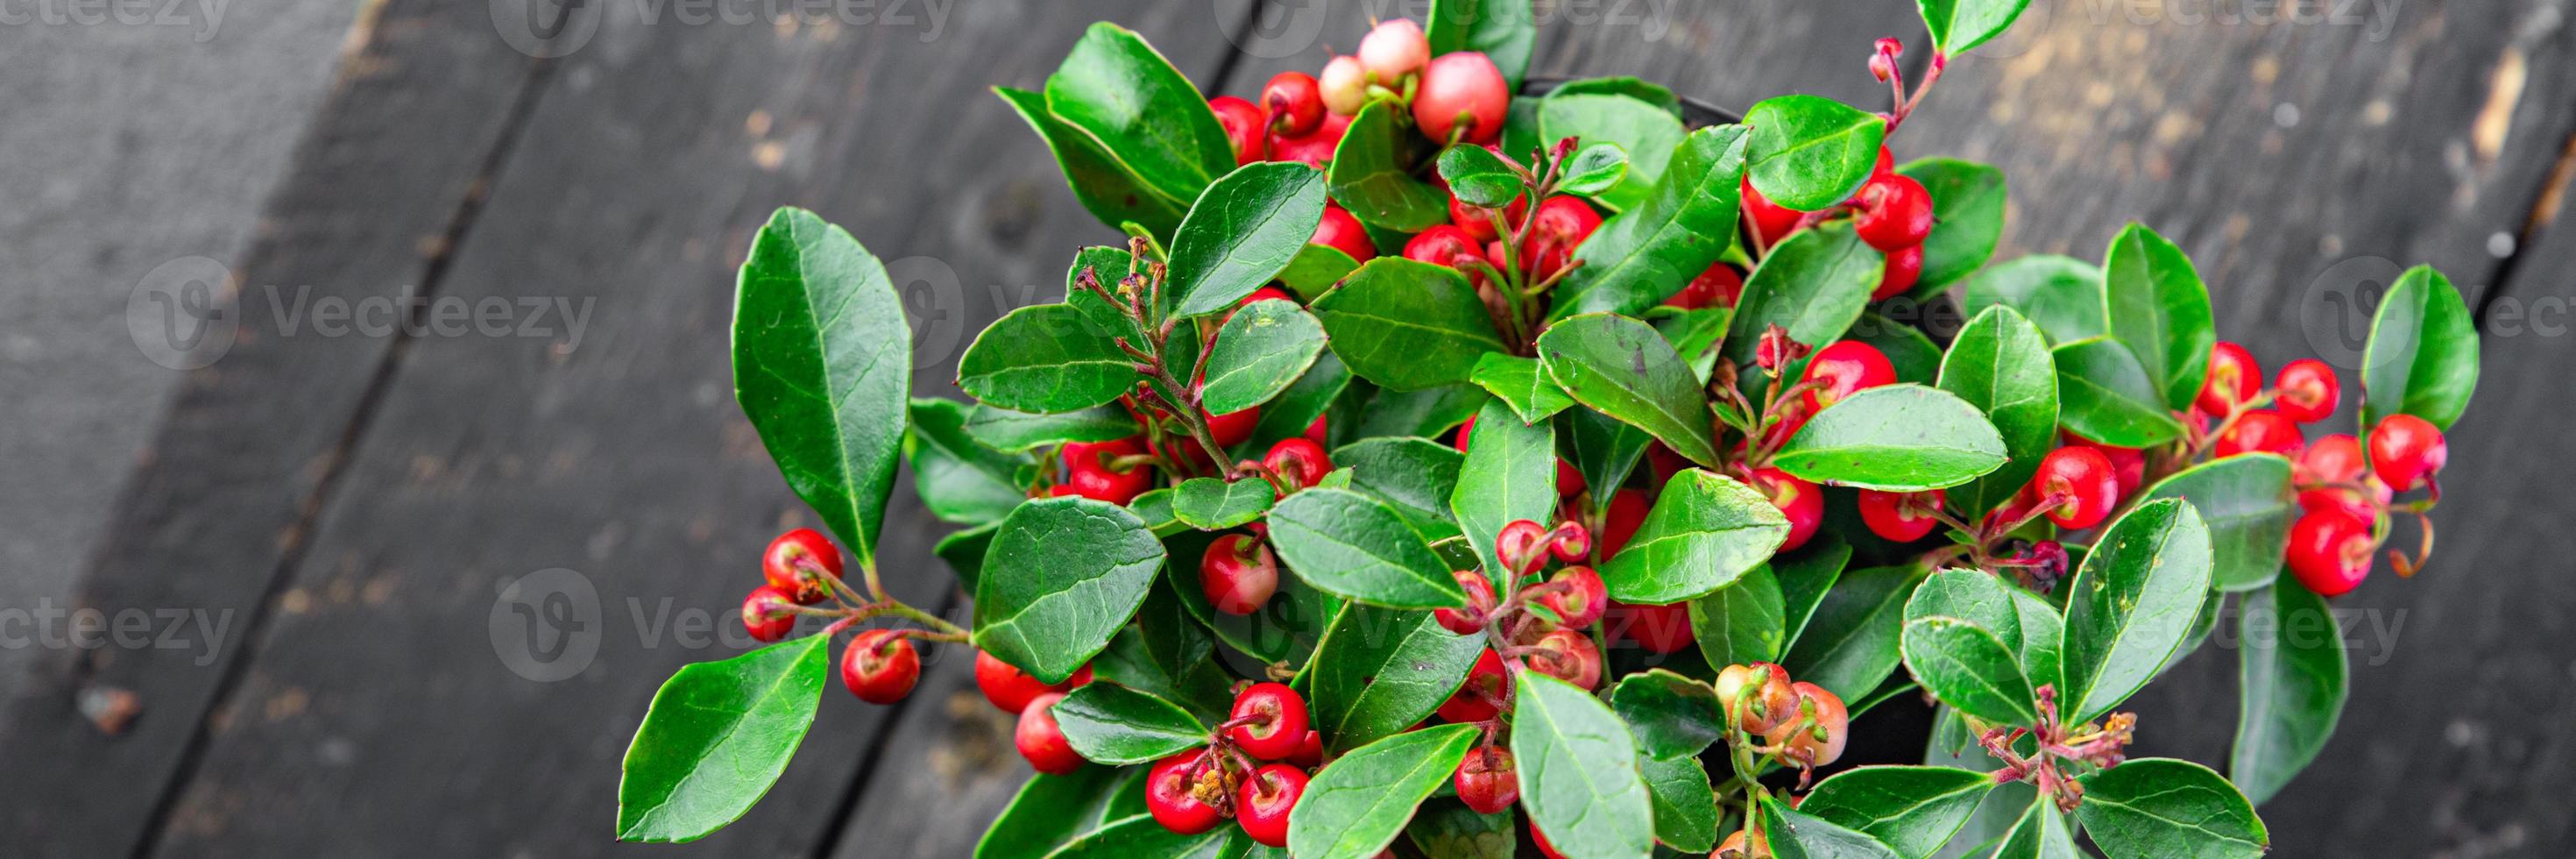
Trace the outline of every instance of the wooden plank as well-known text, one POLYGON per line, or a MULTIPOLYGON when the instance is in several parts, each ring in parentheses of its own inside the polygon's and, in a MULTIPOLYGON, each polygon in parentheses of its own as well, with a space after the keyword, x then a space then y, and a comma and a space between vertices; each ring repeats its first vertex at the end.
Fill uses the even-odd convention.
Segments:
MULTIPOLYGON (((891 260, 916 299, 918 391, 947 390, 964 337, 1004 309, 1058 292, 1071 248, 1114 237, 1075 205, 1040 143, 984 87, 1037 84, 1099 9, 959 3, 934 36, 926 25, 642 26, 613 18, 553 76, 482 217, 460 247, 444 294, 473 302, 530 297, 592 303, 592 325, 577 348, 564 337, 427 337, 414 343, 319 527, 309 562, 294 569, 245 682, 218 715, 204 763, 172 812, 160 852, 182 855, 594 855, 608 851, 620 758, 652 692, 679 664, 728 656, 741 642, 688 643, 661 624, 694 616, 725 630, 774 529, 812 519, 785 486, 731 399, 727 341, 734 272, 752 231, 780 203, 812 206, 891 260), (526 648, 498 587, 544 569, 596 596, 595 655, 577 676, 549 684, 514 673, 495 648, 526 648)), ((750 816, 687 850, 710 855, 804 854, 831 825, 892 712, 832 692, 793 766, 750 816)), ((880 547, 891 587, 916 603, 937 604, 953 585, 927 549, 941 531, 904 489, 880 547)), ((1211 5, 1133 3, 1120 16, 1150 32, 1201 35, 1163 40, 1181 66, 1211 76, 1219 60, 1211 5)))
POLYGON ((444 254, 443 239, 475 191, 487 156, 503 138, 512 105, 530 76, 529 61, 490 37, 490 13, 482 5, 398 1, 373 6, 325 108, 296 154, 297 169, 278 191, 239 273, 242 297, 239 336, 221 362, 186 376, 139 472, 123 491, 93 571, 81 587, 80 605, 110 612, 194 611, 215 623, 211 641, 194 632, 187 648, 121 647, 49 652, 9 706, 0 756, 22 771, 49 774, 0 784, 0 839, 25 855, 126 855, 141 841, 167 795, 162 788, 189 758, 209 701, 218 694, 280 566, 303 549, 305 527, 390 340, 320 336, 306 318, 294 333, 266 308, 264 285, 279 284, 290 302, 308 285, 304 309, 328 301, 385 300, 429 279, 444 254), (80 714, 79 699, 89 690, 123 690, 139 701, 143 714, 122 737, 107 737, 80 714))

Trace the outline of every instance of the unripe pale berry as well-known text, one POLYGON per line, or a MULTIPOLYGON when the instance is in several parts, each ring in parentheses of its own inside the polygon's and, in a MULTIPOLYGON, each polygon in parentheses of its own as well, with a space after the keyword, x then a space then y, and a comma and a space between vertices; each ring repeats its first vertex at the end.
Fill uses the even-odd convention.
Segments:
POLYGON ((1754 663, 1749 665, 1731 665, 1721 670, 1713 688, 1722 707, 1733 711, 1739 728, 1751 734, 1763 734, 1778 727, 1794 715, 1797 701, 1795 689, 1786 670, 1773 663, 1754 663))
POLYGON ((1827 766, 1840 758, 1849 736, 1847 711, 1841 699, 1832 692, 1812 683, 1802 681, 1792 684, 1798 699, 1796 714, 1766 734, 1766 741, 1775 746, 1786 744, 1785 756, 1811 767, 1827 766))
POLYGON ((1367 71, 1356 57, 1338 55, 1326 63, 1318 79, 1319 95, 1330 113, 1345 116, 1355 114, 1367 103, 1367 71))
POLYGON ((1428 39, 1420 25, 1412 20, 1397 18, 1381 22, 1360 41, 1356 56, 1361 67, 1375 78, 1377 83, 1394 89, 1405 76, 1421 71, 1431 59, 1428 39))
POLYGON ((1499 137, 1510 101, 1509 86, 1496 65, 1482 52, 1462 51, 1446 54, 1432 60, 1424 72, 1413 101, 1413 115, 1423 135, 1436 142, 1488 143, 1499 137))

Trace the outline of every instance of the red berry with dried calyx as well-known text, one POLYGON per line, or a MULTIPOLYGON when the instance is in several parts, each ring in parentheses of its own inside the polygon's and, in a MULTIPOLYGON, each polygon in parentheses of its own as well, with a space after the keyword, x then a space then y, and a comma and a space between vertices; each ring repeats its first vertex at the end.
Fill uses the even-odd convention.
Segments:
POLYGON ((1818 350, 1811 355, 1800 381, 1816 385, 1805 392, 1804 399, 1810 416, 1862 390, 1893 384, 1898 380, 1891 361, 1878 348, 1856 340, 1842 340, 1818 350))
POLYGON ((2284 416, 2300 423, 2312 423, 2331 415, 2338 405, 2340 396, 2339 379, 2331 367, 2316 359, 2301 359, 2284 366, 2276 376, 2274 406, 2284 416))
POLYGON ((1313 486, 1334 468, 1322 446, 1302 437, 1291 437, 1275 442, 1263 459, 1263 466, 1280 477, 1292 490, 1313 486))
POLYGON ((1067 466, 1067 485, 1076 495, 1123 506, 1151 487, 1152 469, 1143 462, 1147 452, 1139 439, 1129 438, 1095 443, 1072 442, 1062 446, 1061 455, 1067 466))
POLYGON ((1290 814, 1309 784, 1309 776, 1304 770, 1285 764, 1270 764, 1258 768, 1240 784, 1234 799, 1234 809, 1238 823, 1251 840, 1272 847, 1286 847, 1290 814))
POLYGON ((2297 423, 2273 410, 2264 409, 2245 412, 2217 439, 2212 452, 2221 458, 2248 453, 2273 453, 2297 459, 2305 445, 2304 437, 2297 423))
POLYGON ((1885 253, 1919 246, 1929 234, 1934 224, 1934 213, 1930 194, 1917 180, 1900 174, 1885 173, 1875 175, 1865 182, 1854 198, 1860 207, 1855 222, 1855 232, 1865 242, 1885 253))
POLYGON ((1468 752, 1453 775, 1453 783, 1458 798, 1469 807, 1481 814, 1497 814, 1507 809, 1517 800, 1519 793, 1516 767, 1511 753, 1495 745, 1484 745, 1468 752))
POLYGON ((987 651, 977 651, 975 674, 978 687, 986 699, 998 709, 1016 714, 1024 711, 1030 701, 1040 695, 1051 692, 1065 692, 1089 683, 1093 673, 1089 664, 1082 667, 1061 684, 1047 684, 987 651))
POLYGON ((2347 593, 2359 585, 2369 573, 2372 553, 2376 546, 2373 536, 2373 523, 2341 510, 2326 509, 2308 511, 2296 521, 2290 530, 2286 561, 2292 573, 2302 585, 2321 596, 2332 597, 2347 593))
POLYGON ((1468 595, 1465 608, 1450 608, 1434 609, 1434 621, 1450 631, 1462 635, 1475 635, 1483 633, 1486 620, 1496 606, 1497 598, 1490 582, 1480 570, 1453 570, 1454 579, 1468 595))
POLYGON ((2414 489, 2441 469, 2447 461, 2447 442, 2442 432, 2430 422, 2414 415, 2400 413, 2383 418, 2371 431, 2367 440, 2370 465, 2375 474, 2392 489, 2403 491, 2414 489))
POLYGON ((2046 505, 2044 515, 2061 528, 2080 530, 2095 526, 2108 516, 2117 503, 2119 493, 2117 477, 2110 462, 2100 451, 2087 447, 2060 447, 2043 458, 2036 474, 2007 509, 2017 516, 2041 505, 2046 505))
POLYGON ((1203 592, 1211 605, 1219 611, 1231 615, 1249 615, 1260 610, 1275 593, 1279 582, 1278 568, 1272 552, 1263 541, 1249 534, 1232 533, 1220 536, 1204 550, 1199 571, 1203 592))
POLYGON ((792 631, 797 617, 794 611, 795 601, 784 591, 773 585, 763 585, 749 592, 741 609, 741 618, 749 634, 760 642, 773 642, 783 639, 792 631))
POLYGON ((1432 59, 1425 69, 1413 102, 1413 114, 1422 135, 1436 142, 1489 143, 1499 138, 1510 101, 1509 85, 1496 65, 1485 53, 1461 50, 1432 59))
POLYGON ((763 553, 763 575, 767 584, 797 604, 811 604, 829 596, 831 585, 819 577, 843 578, 844 564, 839 548, 820 532, 809 528, 798 528, 783 533, 772 541, 763 553))
POLYGON ((1941 523, 1938 514, 1947 497, 1940 489, 1921 492, 1893 492, 1864 489, 1859 491, 1858 508, 1865 525, 1872 533, 1894 542, 1908 543, 1920 540, 1937 530, 1941 523))
POLYGON ((1529 667, 1586 690, 1594 689, 1600 682, 1602 667, 1599 649, 1590 637, 1572 628, 1558 628, 1548 632, 1532 645, 1537 649, 1524 657, 1529 667))
POLYGON ((1197 764, 1203 755, 1199 749, 1193 749, 1158 760, 1148 771, 1145 797, 1149 813, 1158 824, 1173 832, 1186 835, 1207 832, 1223 820, 1223 810, 1217 805, 1201 800, 1198 794, 1197 764))
POLYGON ((1017 750, 1038 772, 1059 775, 1069 774, 1081 768, 1087 761, 1074 751, 1051 712, 1051 707, 1065 696, 1060 693, 1048 692, 1033 698, 1020 713, 1014 737, 1017 750))
POLYGON ((1578 522, 1568 521, 1560 524, 1551 534, 1550 551, 1558 562, 1570 564, 1577 564, 1588 560, 1593 544, 1590 531, 1578 522))
POLYGON ((1755 830, 1749 850, 1746 843, 1746 830, 1739 829, 1731 832, 1711 855, 1711 859, 1770 859, 1775 854, 1771 852, 1764 834, 1755 830))
POLYGON ((1499 710, 1495 702, 1509 700, 1512 693, 1510 674, 1498 654, 1490 648, 1481 653, 1458 690, 1437 708, 1437 715, 1446 722, 1462 724, 1485 721, 1494 717, 1499 710))
POLYGON ((1540 569, 1549 557, 1550 530, 1533 520, 1516 520, 1506 524, 1497 535, 1496 544, 1497 559, 1506 569, 1517 575, 1528 575, 1540 569))
POLYGON ((1228 730, 1226 737, 1246 753, 1263 760, 1281 760, 1294 754, 1310 728, 1308 710, 1301 696, 1285 684, 1274 682, 1263 682, 1250 685, 1238 693, 1229 720, 1249 720, 1228 730))
POLYGON ((1249 101, 1233 96, 1219 96, 1210 100, 1210 106, 1225 134, 1238 166, 1246 165, 1264 160, 1267 136, 1264 111, 1249 101))
POLYGON ((1531 240, 1521 261, 1534 280, 1543 281, 1572 263, 1574 251, 1603 223, 1602 217, 1587 203, 1577 197, 1561 195, 1547 198, 1532 215, 1531 240))
POLYGON ((1271 118, 1269 131, 1288 136, 1302 136, 1312 133, 1322 125, 1326 112, 1319 83, 1316 78, 1299 71, 1290 70, 1276 75, 1263 87, 1259 109, 1271 118))
POLYGON ((1783 723, 1796 711, 1796 693, 1786 669, 1771 663, 1753 663, 1749 665, 1731 665, 1721 670, 1713 688, 1722 709, 1733 713, 1739 729, 1752 734, 1765 734, 1783 723))
POLYGON ((2225 416, 2238 405, 2252 400, 2259 392, 2263 377, 2260 365, 2246 348, 2236 342, 2220 341, 2214 345, 2209 359, 2204 386, 2195 400, 2196 409, 2211 416, 2225 416))
POLYGON ((1561 623, 1571 627, 1586 627, 1600 618, 1608 603, 1605 585, 1599 575, 1587 566, 1569 566, 1560 570, 1550 578, 1549 589, 1539 597, 1539 602, 1558 615, 1561 623))
POLYGON ((1416 235, 1408 241, 1402 255, 1406 258, 1414 261, 1466 270, 1460 259, 1484 260, 1484 255, 1480 243, 1465 229, 1450 225, 1435 225, 1416 235))
POLYGON ((919 656, 911 641, 894 630, 878 629, 862 632, 847 647, 840 665, 840 676, 846 688, 863 701, 879 704, 891 704, 904 698, 914 687, 920 675, 919 656))

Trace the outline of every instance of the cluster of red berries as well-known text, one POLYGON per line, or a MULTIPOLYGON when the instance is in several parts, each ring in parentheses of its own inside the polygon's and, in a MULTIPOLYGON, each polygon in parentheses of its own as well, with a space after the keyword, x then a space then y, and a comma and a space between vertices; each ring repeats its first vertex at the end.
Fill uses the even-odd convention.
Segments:
MULTIPOLYGON (((741 618, 749 634, 760 642, 776 642, 791 633, 800 615, 814 612, 805 608, 831 598, 843 587, 844 560, 838 547, 817 530, 798 527, 775 538, 763 554, 764 584, 751 591, 741 607, 741 618)), ((916 631, 903 629, 873 629, 860 632, 845 649, 839 668, 841 681, 855 696, 871 703, 886 704, 901 700, 915 687, 920 675, 920 657, 910 638, 916 631)))
POLYGON ((994 707, 1019 718, 1014 732, 1014 746, 1036 771, 1060 775, 1074 772, 1087 762, 1073 750, 1052 713, 1052 707, 1073 690, 1093 682, 1092 666, 1085 665, 1061 683, 1048 684, 992 654, 978 650, 974 675, 981 693, 994 707))
POLYGON ((1853 214, 1856 235, 1884 255, 1882 276, 1871 300, 1882 300, 1904 293, 1918 283, 1923 267, 1923 243, 1936 222, 1931 193, 1915 179, 1895 172, 1892 154, 1882 146, 1872 174, 1848 200, 1824 211, 1804 212, 1776 205, 1754 187, 1748 175, 1740 186, 1742 206, 1756 240, 1763 248, 1777 243, 1793 233, 1842 212, 1853 214))

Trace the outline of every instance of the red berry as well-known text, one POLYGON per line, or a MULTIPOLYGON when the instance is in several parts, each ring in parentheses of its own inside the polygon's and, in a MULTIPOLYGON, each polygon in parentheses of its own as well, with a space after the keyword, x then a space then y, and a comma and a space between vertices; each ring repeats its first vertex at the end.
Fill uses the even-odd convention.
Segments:
POLYGON ((1437 710, 1437 715, 1446 722, 1463 724, 1483 721, 1493 718, 1498 711, 1495 701, 1509 700, 1511 693, 1511 678, 1499 655, 1490 648, 1482 652, 1459 688, 1437 710))
POLYGON ((1270 764, 1259 768, 1243 781, 1235 796, 1235 815, 1245 834, 1258 843, 1273 847, 1286 847, 1290 814, 1309 783, 1309 776, 1304 770, 1285 764, 1270 764))
POLYGON ((1334 248, 1352 257, 1356 261, 1365 262, 1377 256, 1374 244, 1359 221, 1347 211, 1328 203, 1323 216, 1310 242, 1334 248))
POLYGON ((1892 153, 1888 148, 1883 145, 1879 148, 1873 169, 1872 178, 1876 178, 1895 175, 1895 171, 1892 153))
POLYGON ((1039 772, 1060 775, 1072 773, 1082 767, 1087 761, 1072 749, 1051 712, 1051 707, 1065 696, 1061 693, 1049 692, 1037 696, 1021 711, 1015 732, 1015 745, 1020 754, 1039 772))
POLYGON ((1538 847, 1545 859, 1565 859, 1552 845, 1533 821, 1530 830, 1534 844, 1538 847))
POLYGON ((1558 571, 1549 581, 1556 589, 1541 595, 1539 602, 1557 614, 1563 624, 1572 627, 1585 627, 1600 619, 1608 601, 1605 585, 1597 573, 1588 567, 1570 566, 1558 571))
POLYGON ((1345 134, 1351 118, 1347 115, 1333 114, 1325 117, 1324 121, 1311 133, 1300 136, 1290 136, 1273 133, 1267 136, 1270 160, 1278 162, 1297 162, 1321 169, 1332 160, 1338 146, 1345 134))
POLYGON ((1804 399, 1810 416, 1861 390, 1896 383, 1896 374, 1891 362, 1881 351, 1866 343, 1853 340, 1843 340, 1827 346, 1812 355, 1800 381, 1821 383, 1805 392, 1804 399))
POLYGON ((1073 487, 1074 494, 1117 505, 1125 505, 1151 486, 1152 468, 1140 463, 1128 463, 1121 471, 1119 460, 1145 456, 1144 446, 1136 439, 1131 438, 1095 443, 1074 442, 1063 445, 1061 454, 1068 467, 1067 485, 1073 487))
POLYGON ((1730 665, 1721 670, 1713 688, 1722 709, 1733 712, 1739 728, 1753 734, 1767 733, 1783 724, 1796 714, 1796 691, 1786 670, 1774 663, 1753 663, 1749 665, 1730 665))
POLYGON ((1432 59, 1425 68, 1413 102, 1413 115, 1423 135, 1436 142, 1490 143, 1499 137, 1510 101, 1509 85, 1494 62, 1482 52, 1457 51, 1432 59))
POLYGON ((1823 515, 1823 498, 1821 489, 1814 484, 1795 477, 1777 469, 1767 467, 1751 471, 1750 485, 1764 492, 1789 521, 1790 530, 1779 551, 1794 551, 1810 540, 1820 525, 1823 515))
POLYGON ((1663 305, 1684 309, 1699 309, 1718 306, 1733 307, 1739 301, 1743 285, 1742 275, 1730 264, 1720 261, 1706 269, 1681 290, 1664 300, 1663 305))
POLYGON ((1226 736, 1246 753, 1263 760, 1280 760, 1295 754, 1310 728, 1307 707, 1301 696, 1285 684, 1273 682, 1251 684, 1238 694, 1231 712, 1231 719, 1254 719, 1229 730, 1226 736))
POLYGON ((1223 415, 1206 415, 1210 433, 1218 445, 1228 447, 1238 445, 1249 439, 1259 423, 1259 407, 1255 406, 1223 415))
POLYGON ((1263 300, 1281 300, 1294 302, 1295 298, 1285 291, 1275 286, 1264 286, 1249 294, 1235 303, 1234 308, 1239 309, 1252 303, 1263 300))
POLYGON ((1560 497, 1573 497, 1581 494, 1588 488, 1588 484, 1578 468, 1566 460, 1560 457, 1557 462, 1556 486, 1560 497))
POLYGON ((1300 436, 1320 446, 1326 444, 1328 436, 1327 415, 1318 415, 1308 426, 1300 436))
POLYGON ((1443 627, 1460 635, 1475 635, 1483 633, 1486 618, 1496 605, 1496 597, 1490 582, 1480 571, 1472 570, 1453 571, 1454 578, 1467 593, 1467 606, 1463 608, 1446 608, 1433 610, 1434 620, 1443 627))
POLYGON ((1380 22, 1362 38, 1356 53, 1359 63, 1378 83, 1391 89, 1400 89, 1401 79, 1423 69, 1425 64, 1432 60, 1429 42, 1421 26, 1410 19, 1396 18, 1380 22))
POLYGON ((2198 410, 2209 415, 2223 417, 2239 404, 2252 400, 2259 392, 2263 375, 2258 362, 2243 345, 2220 340, 2212 347, 2204 386, 2194 402, 2198 410))
POLYGON ((1882 301, 1900 295, 1914 287, 1919 281, 1923 265, 1923 250, 1921 245, 1912 245, 1886 254, 1882 269, 1882 280, 1870 295, 1873 301, 1882 301))
POLYGON ((1590 637, 1572 628, 1558 628, 1548 632, 1532 645, 1538 649, 1526 658, 1531 668, 1586 690, 1593 689, 1600 681, 1602 668, 1599 650, 1590 637))
POLYGON ((1203 553, 1200 576, 1203 592, 1212 606, 1225 614, 1248 615, 1260 610, 1276 591, 1279 576, 1275 560, 1271 552, 1262 541, 1248 534, 1225 534, 1213 541, 1203 553))
POLYGON ((1933 228, 1934 216, 1931 195, 1917 180, 1899 174, 1885 173, 1876 175, 1864 183, 1854 198, 1861 207, 1855 221, 1855 232, 1865 242, 1886 254, 1920 245, 1933 228))
POLYGON ((843 576, 844 564, 840 551, 826 536, 811 528, 799 528, 785 532, 773 540, 763 554, 763 574, 767 583, 798 604, 812 604, 830 594, 830 585, 817 577, 825 574, 836 580, 843 576))
POLYGON ((2045 511, 2046 517, 2062 528, 2079 531, 2099 524, 2117 503, 2119 492, 2117 477, 2109 460, 2097 449, 2079 447, 2059 447, 2043 458, 2037 471, 2010 509, 2025 511, 2032 505, 2054 502, 2045 511))
POLYGON ((746 629, 753 638, 762 642, 775 642, 787 636, 793 629, 797 616, 792 610, 796 603, 787 593, 773 585, 763 585, 752 590, 747 596, 741 608, 741 616, 746 629))
POLYGON ((1908 543, 1923 539, 1941 525, 1937 513, 1947 498, 1941 490, 1922 492, 1892 492, 1864 489, 1859 492, 1858 507, 1865 526, 1880 537, 1899 543, 1908 543))
POLYGON ((2300 483, 2345 483, 2359 480, 2368 467, 2360 442, 2356 437, 2348 434, 2333 434, 2317 440, 2306 449, 2299 460, 2301 474, 2300 483))
POLYGON ((2221 458, 2247 453, 2276 453, 2296 459, 2306 443, 2298 424, 2275 411, 2266 409, 2246 412, 2218 438, 2213 448, 2214 456, 2221 458))
POLYGON ((1321 765, 1323 761, 1323 749, 1319 731, 1310 729, 1305 738, 1299 745, 1296 751, 1283 761, 1286 763, 1310 769, 1321 765))
POLYGON ((1409 240, 1402 254, 1406 259, 1464 270, 1458 260, 1462 257, 1483 261, 1484 255, 1479 243, 1463 228, 1444 224, 1431 227, 1409 240))
POLYGON ((1496 542, 1497 559, 1515 575, 1526 575, 1537 572, 1546 562, 1548 555, 1549 532, 1547 528, 1532 520, 1515 520, 1504 527, 1498 534, 1496 542))
POLYGON ((1575 251, 1600 225, 1603 219, 1587 202, 1573 196, 1555 196, 1543 201, 1533 215, 1532 236, 1523 264, 1535 280, 1544 280, 1571 263, 1575 251))
POLYGON ((1195 749, 1161 759, 1150 768, 1147 777, 1146 804, 1153 819, 1168 830, 1185 835, 1206 832, 1222 822, 1222 810, 1217 806, 1200 800, 1195 792, 1197 781, 1193 774, 1202 752, 1195 749))
POLYGON ((1064 683, 1052 685, 1042 683, 1033 676, 987 652, 978 650, 975 670, 977 685, 988 701, 1000 710, 1013 713, 1023 712, 1030 701, 1039 695, 1050 692, 1063 692, 1090 683, 1093 670, 1087 665, 1080 669, 1064 683))
POLYGON ((1210 100, 1210 106, 1225 134, 1239 166, 1262 161, 1266 153, 1264 115, 1262 109, 1248 101, 1234 96, 1219 96, 1210 100))
POLYGON ((2373 548, 2372 523, 2342 510, 2313 510, 2300 517, 2290 530, 2286 562, 2300 583, 2321 596, 2338 596, 2354 589, 2369 573, 2373 548))
POLYGON ((2413 415, 2400 413, 2383 418, 2370 433, 2367 444, 2372 469, 2381 480, 2393 489, 2400 491, 2411 490, 2440 470, 2447 461, 2447 442, 2441 431, 2429 422, 2413 415))
POLYGON ((1695 640, 1687 606, 1679 603, 1667 605, 1631 604, 1612 600, 1604 616, 1605 629, 1614 636, 1635 642, 1652 653, 1667 654, 1677 652, 1691 645, 1695 640))
POLYGON ((1552 532, 1551 553, 1560 563, 1578 564, 1588 560, 1592 547, 1592 539, 1589 530, 1577 522, 1568 521, 1560 524, 1556 530, 1552 532))
POLYGON ((1812 767, 1829 765, 1839 758, 1849 737, 1847 709, 1841 699, 1832 692, 1812 683, 1802 681, 1792 684, 1798 696, 1798 713, 1765 735, 1770 745, 1788 744, 1785 756, 1812 767), (1810 712, 1813 717, 1811 726, 1804 716, 1810 712))
POLYGON ((847 646, 840 667, 840 676, 845 686, 861 700, 877 704, 891 704, 904 698, 914 687, 920 675, 919 656, 913 644, 893 630, 877 629, 861 633, 847 646))
POLYGON ((2125 498, 2143 482, 2144 454, 2141 449, 2113 446, 2090 440, 2070 431, 2060 431, 2061 439, 2068 445, 2088 447, 2101 452, 2112 465, 2117 479, 2118 493, 2125 498))
MULTIPOLYGON (((1480 244, 1496 241, 1500 236, 1489 214, 1492 210, 1467 204, 1453 196, 1450 200, 1451 223, 1465 231, 1480 244)), ((1527 195, 1513 198, 1504 210, 1504 220, 1506 225, 1517 225, 1527 212, 1527 195)))
POLYGON ((2301 359, 2284 366, 2277 374, 2275 406, 2283 415, 2299 423, 2311 423, 2329 416, 2337 407, 2339 400, 2339 380, 2332 368, 2317 359, 2301 359))
POLYGON ((1740 183, 1742 207, 1751 226, 1758 232, 1761 242, 1766 246, 1779 243, 1793 231, 1806 213, 1773 204, 1753 186, 1748 174, 1740 183))
POLYGON ((1262 89, 1262 109, 1275 118, 1270 130, 1288 136, 1299 136, 1310 134, 1322 125, 1326 111, 1318 81, 1313 77, 1302 72, 1291 70, 1275 75, 1262 89))
POLYGON ((1613 495, 1607 508, 1600 537, 1600 556, 1605 562, 1613 557, 1629 543, 1650 510, 1650 505, 1643 493, 1632 489, 1621 489, 1613 495))
POLYGON ((1290 437, 1277 442, 1270 448, 1263 461, 1263 466, 1278 475, 1294 489, 1312 486, 1335 468, 1322 446, 1303 437, 1290 437))
POLYGON ((1336 56, 1324 65, 1318 80, 1319 94, 1329 112, 1335 115, 1347 117, 1359 111, 1367 103, 1367 71, 1356 57, 1336 56))
POLYGON ((1487 745, 1470 751, 1461 762, 1452 779, 1458 798, 1469 807, 1481 814, 1496 814, 1508 809, 1517 799, 1519 791, 1514 760, 1509 752, 1496 746, 1487 745))
POLYGON ((2366 478, 2368 496, 2363 490, 2343 487, 2325 487, 2302 490, 2297 497, 2297 503, 2304 513, 2339 512, 2367 522, 2375 520, 2393 498, 2393 493, 2374 476, 2366 478))

